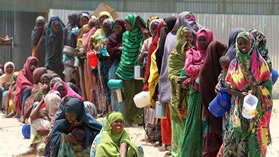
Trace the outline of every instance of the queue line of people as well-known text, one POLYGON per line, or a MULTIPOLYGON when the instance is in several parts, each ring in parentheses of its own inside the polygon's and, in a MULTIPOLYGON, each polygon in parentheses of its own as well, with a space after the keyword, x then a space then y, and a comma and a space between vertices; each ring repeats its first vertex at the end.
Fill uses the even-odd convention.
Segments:
POLYGON ((167 155, 176 156, 266 156, 267 146, 271 141, 269 126, 272 107, 272 84, 271 77, 272 66, 266 45, 266 39, 263 33, 254 29, 247 31, 241 28, 232 29, 228 46, 220 41, 216 40, 212 31, 198 23, 194 15, 190 12, 182 12, 177 17, 173 16, 162 19, 156 16, 152 16, 145 22, 140 16, 132 14, 127 16, 123 19, 113 19, 109 12, 103 11, 97 17, 91 16, 86 12, 69 15, 69 23, 65 26, 58 16, 52 16, 46 26, 42 17, 37 18, 35 27, 32 33, 32 57, 27 58, 24 68, 18 74, 14 74, 15 69, 13 63, 7 62, 4 67, 5 74, 0 78, 3 96, 2 103, 8 113, 7 117, 11 117, 17 114, 22 122, 29 120, 33 131, 31 149, 27 154, 37 152, 44 152, 46 156, 60 156, 78 154, 91 154, 91 156, 143 156, 143 150, 131 142, 124 128, 135 124, 142 125, 146 133, 145 141, 161 145, 160 151, 168 151, 167 155), (209 105, 219 92, 223 87, 231 96, 231 108, 223 117, 215 117, 209 109, 209 105), (251 93, 259 99, 256 115, 251 121, 241 115, 244 97, 251 93), (112 79, 123 80, 123 97, 124 101, 120 103, 115 100, 115 93, 109 88, 108 83, 112 79), (150 104, 143 109, 136 106, 133 97, 142 91, 148 91, 150 104), (154 111, 157 105, 166 106, 166 118, 157 118, 152 116, 150 110, 154 111), (139 65, 145 69, 143 80, 134 79, 135 65, 139 65), (88 56, 91 52, 97 56, 97 65, 93 67, 88 56), (70 46, 73 50, 73 54, 64 53, 63 46, 70 46), (104 121, 96 121, 96 117, 106 117, 104 121), (42 139, 37 142, 36 134, 42 139), (39 127, 34 124, 39 122, 39 127), (43 123, 48 127, 42 127, 43 123), (43 147, 43 151, 37 149, 43 147), (150 116, 152 120, 147 120, 150 116))

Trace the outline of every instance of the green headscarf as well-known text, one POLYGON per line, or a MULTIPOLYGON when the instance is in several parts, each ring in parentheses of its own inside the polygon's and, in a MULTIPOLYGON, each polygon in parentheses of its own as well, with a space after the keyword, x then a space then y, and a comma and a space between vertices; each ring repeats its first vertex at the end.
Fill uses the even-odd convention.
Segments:
MULTIPOLYGON (((186 27, 182 26, 178 29, 177 34, 177 39, 176 44, 174 49, 171 53, 169 57, 169 64, 168 77, 171 83, 172 89, 171 105, 171 109, 170 109, 172 113, 171 116, 174 121, 182 126, 184 126, 185 120, 185 118, 183 118, 179 115, 178 111, 183 105, 186 110, 187 108, 188 94, 188 90, 184 89, 181 88, 177 82, 181 69, 182 68, 183 68, 185 63, 186 55, 185 47, 187 43, 185 38, 183 34, 183 30, 187 29, 186 27)), ((192 48, 193 47, 190 43, 188 49, 192 48)))
POLYGON ((248 70, 248 67, 249 61, 252 55, 252 51, 254 50, 255 44, 255 40, 251 33, 247 32, 242 32, 238 34, 236 41, 236 56, 237 58, 244 67, 244 69, 247 73, 248 70), (250 48, 249 52, 245 54, 246 53, 241 52, 241 51, 238 46, 238 43, 237 42, 239 38, 242 38, 249 42, 250 48))
POLYGON ((104 131, 102 133, 101 137, 101 141, 97 148, 96 152, 96 156, 99 157, 119 157, 120 155, 120 144, 123 143, 123 142, 128 144, 129 146, 128 145, 127 157, 132 157, 135 155, 138 157, 142 157, 142 155, 139 150, 137 146, 131 141, 129 136, 126 130, 124 128, 121 133, 116 133, 112 132, 112 128, 111 127, 112 123, 118 120, 122 120, 124 124, 125 123, 124 116, 119 112, 113 112, 108 115, 107 114, 106 122, 104 127, 104 131))
POLYGON ((142 44, 143 35, 139 27, 137 26, 136 21, 137 17, 140 20, 144 27, 147 26, 145 22, 141 17, 134 14, 131 14, 127 16, 126 15, 125 19, 131 26, 131 30, 127 31, 123 34, 123 38, 122 40, 123 46, 121 58, 119 66, 116 72, 116 74, 120 79, 127 80, 134 79, 134 65, 135 65, 139 55, 142 44))

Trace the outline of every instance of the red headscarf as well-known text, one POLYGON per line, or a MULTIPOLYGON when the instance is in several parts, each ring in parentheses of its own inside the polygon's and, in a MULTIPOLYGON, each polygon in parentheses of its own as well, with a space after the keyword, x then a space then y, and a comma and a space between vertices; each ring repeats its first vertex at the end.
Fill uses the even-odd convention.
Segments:
POLYGON ((148 81, 150 73, 151 57, 151 56, 153 53, 157 48, 158 43, 160 35, 160 31, 161 29, 164 25, 164 21, 162 21, 158 24, 157 28, 157 32, 156 35, 153 40, 150 46, 148 51, 148 55, 145 71, 145 81, 143 89, 144 91, 148 91, 149 90, 148 87, 148 81))
POLYGON ((32 60, 36 60, 37 64, 37 68, 39 64, 38 58, 31 56, 29 57, 28 57, 24 65, 24 67, 19 73, 16 80, 16 89, 14 99, 14 104, 15 108, 19 115, 21 115, 22 96, 24 90, 29 87, 30 88, 32 87, 33 83, 33 74, 30 69, 30 64, 32 60))

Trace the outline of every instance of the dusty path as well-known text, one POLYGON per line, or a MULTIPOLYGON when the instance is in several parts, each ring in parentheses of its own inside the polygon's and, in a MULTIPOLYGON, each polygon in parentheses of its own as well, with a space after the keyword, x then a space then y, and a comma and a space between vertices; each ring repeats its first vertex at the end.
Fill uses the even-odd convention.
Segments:
MULTIPOLYGON (((10 157, 26 151, 27 150, 30 143, 29 139, 24 139, 21 133, 22 124, 18 122, 16 118, 7 119, 3 118, 3 114, 1 112, 0 114, 0 157, 10 157)), ((275 100, 277 101, 274 101, 274 106, 271 121, 271 126, 272 144, 268 149, 267 157, 278 157, 279 155, 279 104, 279 100, 275 100)), ((141 142, 141 139, 143 139, 144 135, 143 129, 140 127, 130 127, 132 128, 127 128, 131 136, 132 140, 133 141, 137 144, 139 144, 143 146, 145 154, 145 157, 163 157, 165 153, 159 152, 157 148, 154 147, 150 144, 144 143, 146 142, 141 142)))

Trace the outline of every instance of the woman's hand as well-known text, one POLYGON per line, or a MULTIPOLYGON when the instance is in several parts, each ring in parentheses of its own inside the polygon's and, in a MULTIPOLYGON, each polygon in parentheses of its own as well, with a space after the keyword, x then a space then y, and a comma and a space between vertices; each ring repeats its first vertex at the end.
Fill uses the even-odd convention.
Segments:
POLYGON ((217 84, 215 88, 215 93, 218 94, 219 93, 221 88, 219 84, 217 84))
POLYGON ((78 122, 77 120, 75 123, 74 121, 74 124, 75 128, 80 127, 84 126, 83 125, 83 121, 78 122))
POLYGON ((183 83, 184 87, 187 89, 189 89, 191 84, 191 78, 187 78, 183 83))

